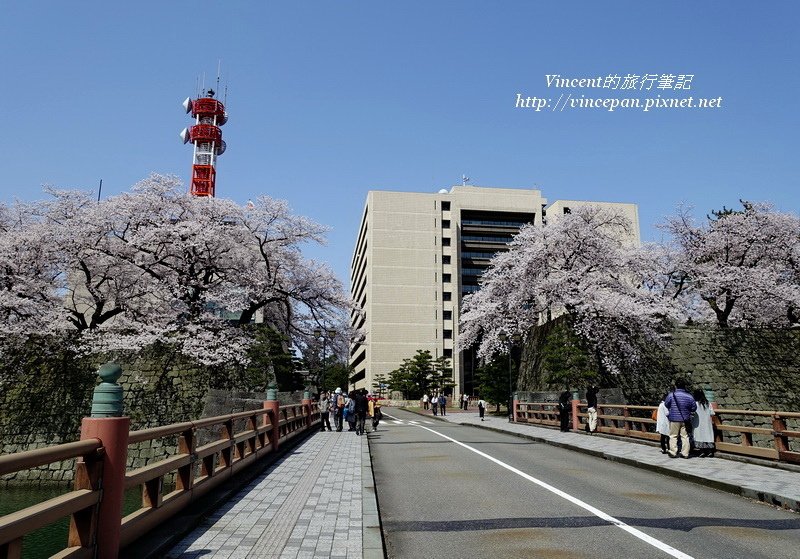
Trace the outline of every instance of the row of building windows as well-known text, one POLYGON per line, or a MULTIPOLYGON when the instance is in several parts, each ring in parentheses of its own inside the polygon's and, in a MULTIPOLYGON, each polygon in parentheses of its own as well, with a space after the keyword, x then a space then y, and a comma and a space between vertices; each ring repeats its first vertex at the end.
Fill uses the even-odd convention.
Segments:
POLYGON ((461 224, 464 225, 486 225, 490 226, 513 227, 520 228, 527 223, 523 221, 496 221, 490 220, 468 219, 462 219, 461 224))

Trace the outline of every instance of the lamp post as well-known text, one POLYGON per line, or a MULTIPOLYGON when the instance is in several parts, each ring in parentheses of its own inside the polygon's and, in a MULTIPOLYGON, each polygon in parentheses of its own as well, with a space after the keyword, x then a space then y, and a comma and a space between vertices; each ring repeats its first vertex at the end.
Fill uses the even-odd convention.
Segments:
POLYGON ((500 331, 498 334, 498 340, 507 344, 508 352, 508 384, 509 398, 507 407, 509 416, 509 422, 513 417, 513 400, 512 377, 512 349, 520 343, 522 338, 518 332, 509 337, 505 331, 500 331))
POLYGON ((332 329, 329 329, 324 332, 320 329, 315 329, 313 333, 314 337, 322 340, 323 347, 322 354, 322 361, 321 365, 319 389, 320 393, 325 389, 325 378, 326 362, 325 364, 326 356, 326 342, 328 338, 333 339, 336 334, 336 330, 332 329))

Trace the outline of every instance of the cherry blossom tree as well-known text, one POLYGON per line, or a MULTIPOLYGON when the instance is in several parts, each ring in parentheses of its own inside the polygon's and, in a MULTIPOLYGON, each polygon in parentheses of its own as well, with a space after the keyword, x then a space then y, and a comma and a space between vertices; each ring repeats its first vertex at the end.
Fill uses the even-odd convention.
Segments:
POLYGON ((502 331, 523 335, 541 320, 567 312, 576 331, 594 347, 604 364, 612 371, 618 370, 622 362, 638 359, 638 350, 634 340, 645 338, 661 344, 659 334, 675 309, 647 283, 653 280, 652 259, 645 259, 631 243, 631 225, 625 217, 610 209, 584 205, 543 226, 527 225, 510 244, 508 251, 496 255, 482 278, 480 291, 464 297, 459 344, 462 349, 478 343, 478 354, 486 358, 496 353, 505 353, 507 348, 497 335, 502 331))
POLYGON ((798 268, 798 259, 800 240, 800 220, 797 215, 776 211, 771 204, 742 201, 743 210, 739 211, 725 209, 714 213, 702 224, 697 224, 687 208, 682 208, 661 226, 671 235, 673 257, 664 268, 673 279, 666 292, 671 292, 673 298, 682 300, 687 307, 696 310, 704 303, 705 319, 715 320, 720 327, 737 326, 787 326, 797 324, 800 305, 800 286, 798 268))
MULTIPOLYGON (((350 304, 341 285, 326 265, 302 257, 303 243, 324 243, 326 228, 306 218, 293 215, 285 202, 263 197, 245 207, 225 199, 188 197, 175 177, 153 175, 127 192, 98 202, 83 192, 49 190, 50 198, 25 212, 26 220, 4 207, 0 235, 0 261, 25 263, 14 251, 14 237, 25 240, 17 250, 25 251, 27 262, 41 254, 41 271, 33 267, 21 274, 27 291, 41 299, 35 309, 26 310, 22 303, 0 295, 0 304, 7 315, 47 317, 55 329, 76 331, 83 350, 91 352, 113 349, 135 349, 159 341, 179 345, 183 352, 209 364, 244 359, 251 336, 244 327, 258 316, 287 334, 293 344, 301 343, 316 328, 340 323, 350 304)), ((17 334, 31 333, 31 326, 17 319, 17 334)), ((12 269, 6 267, 5 275, 16 279, 12 269)))

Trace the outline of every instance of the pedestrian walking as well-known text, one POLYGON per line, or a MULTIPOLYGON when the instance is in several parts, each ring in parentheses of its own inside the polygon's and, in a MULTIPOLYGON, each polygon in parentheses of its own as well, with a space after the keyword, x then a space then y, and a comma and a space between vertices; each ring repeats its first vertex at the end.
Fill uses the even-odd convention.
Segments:
POLYGON ((431 398, 431 406, 433 415, 436 416, 438 411, 438 396, 434 394, 431 398))
POLYGON ((372 419, 372 430, 376 432, 379 423, 382 417, 381 404, 379 399, 373 397, 369 402, 369 414, 372 419))
POLYGON ((347 418, 346 420, 349 426, 348 431, 356 431, 357 418, 356 411, 356 391, 354 390, 348 394, 346 401, 347 418))
POLYGON ((478 401, 478 406, 479 416, 481 421, 484 421, 484 417, 486 405, 485 399, 481 398, 478 401))
POLYGON ((468 410, 469 397, 466 393, 462 395, 463 408, 465 411, 468 410))
POLYGON ((664 399, 663 397, 655 413, 656 426, 656 430, 660 435, 660 445, 662 454, 667 454, 669 446, 669 427, 668 410, 664 403, 664 399))
POLYGON ((362 389, 355 392, 354 399, 354 408, 356 423, 355 431, 357 435, 363 435, 365 432, 365 427, 366 417, 368 410, 368 402, 366 389, 362 389))
POLYGON ((716 414, 711 406, 703 390, 694 390, 692 395, 697 405, 695 413, 692 417, 692 422, 694 441, 694 448, 700 457, 713 457, 715 450, 715 442, 713 424, 711 417, 716 414))
POLYGON ((560 425, 560 429, 563 433, 569 431, 569 423, 571 403, 571 394, 568 389, 560 393, 558 406, 560 425))
POLYGON ((338 432, 341 432, 343 428, 343 417, 345 405, 345 398, 341 388, 337 387, 334 393, 333 406, 334 404, 334 419, 335 427, 338 432))
POLYGON ((429 408, 429 398, 427 394, 428 393, 424 394, 422 398, 423 408, 424 410, 428 410, 429 408))
POLYGON ((330 412, 331 404, 329 392, 325 391, 320 395, 319 406, 320 413, 321 419, 321 431, 324 432, 327 424, 327 431, 332 431, 330 421, 330 412))
POLYGON ((446 415, 446 407, 447 401, 446 396, 442 393, 439 398, 439 406, 441 415, 444 416, 446 415))
POLYGON ((595 386, 590 386, 587 390, 586 394, 588 419, 587 430, 590 434, 596 432, 597 426, 597 396, 599 389, 595 386))
POLYGON ((668 455, 672 458, 678 458, 678 441, 680 437, 680 455, 684 458, 689 458, 690 450, 689 430, 691 426, 691 416, 697 409, 697 405, 693 397, 686 389, 687 384, 684 379, 680 378, 675 381, 675 387, 666 397, 664 403, 668 411, 669 427, 669 450, 668 455))

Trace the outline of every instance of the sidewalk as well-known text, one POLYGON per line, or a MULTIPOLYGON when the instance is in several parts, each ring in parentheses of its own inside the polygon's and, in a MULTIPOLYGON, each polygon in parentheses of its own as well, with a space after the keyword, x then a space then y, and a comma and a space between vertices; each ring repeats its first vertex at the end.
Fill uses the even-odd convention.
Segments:
POLYGON ((384 557, 367 437, 346 431, 338 432, 314 432, 244 488, 227 504, 215 512, 165 555, 169 558, 299 558, 380 559, 384 557))
POLYGON ((614 437, 599 435, 591 435, 581 432, 564 432, 546 427, 511 423, 505 417, 487 416, 484 422, 479 421, 477 409, 447 411, 447 416, 432 417, 431 412, 412 408, 406 408, 410 411, 432 418, 453 423, 478 427, 513 434, 537 441, 597 456, 609 460, 628 464, 726 491, 746 497, 800 512, 800 472, 767 465, 760 465, 729 458, 712 458, 672 459, 661 453, 659 447, 614 437))

